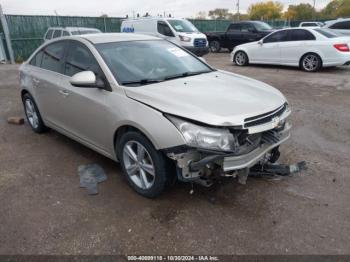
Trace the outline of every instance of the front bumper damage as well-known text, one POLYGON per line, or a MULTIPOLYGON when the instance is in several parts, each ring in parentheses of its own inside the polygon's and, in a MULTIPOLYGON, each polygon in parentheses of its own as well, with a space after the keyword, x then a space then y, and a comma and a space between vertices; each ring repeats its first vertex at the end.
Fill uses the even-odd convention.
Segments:
POLYGON ((256 174, 260 170, 261 174, 276 171, 277 174, 280 167, 283 171, 284 176, 290 169, 290 173, 298 171, 304 167, 302 164, 298 164, 294 169, 287 166, 283 166, 274 164, 272 169, 271 165, 278 159, 279 155, 278 147, 287 140, 290 136, 291 125, 286 122, 282 128, 269 130, 262 133, 258 142, 249 152, 241 153, 240 150, 231 153, 213 152, 192 148, 188 148, 180 150, 169 151, 166 153, 168 157, 176 162, 178 179, 185 182, 195 182, 209 187, 214 181, 220 177, 237 177, 240 183, 245 184, 246 179, 252 170, 256 174))

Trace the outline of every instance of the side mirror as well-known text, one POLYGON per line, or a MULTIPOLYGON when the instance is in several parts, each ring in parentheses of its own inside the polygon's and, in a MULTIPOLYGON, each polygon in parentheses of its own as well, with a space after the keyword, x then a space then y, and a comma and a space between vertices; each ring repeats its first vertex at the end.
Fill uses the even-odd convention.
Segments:
POLYGON ((83 71, 78 73, 77 73, 71 77, 70 83, 74 86, 78 87, 93 88, 98 88, 97 80, 95 74, 91 71, 83 71))

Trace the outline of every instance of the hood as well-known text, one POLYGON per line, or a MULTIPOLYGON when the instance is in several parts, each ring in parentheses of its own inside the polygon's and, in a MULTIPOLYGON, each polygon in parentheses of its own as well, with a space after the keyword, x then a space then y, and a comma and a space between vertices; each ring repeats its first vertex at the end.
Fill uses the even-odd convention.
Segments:
POLYGON ((234 126, 243 125, 245 118, 262 114, 274 110, 284 104, 286 100, 282 94, 274 88, 261 82, 242 76, 223 71, 217 71, 209 73, 159 83, 137 87, 124 87, 127 96, 166 113, 215 126, 234 126))

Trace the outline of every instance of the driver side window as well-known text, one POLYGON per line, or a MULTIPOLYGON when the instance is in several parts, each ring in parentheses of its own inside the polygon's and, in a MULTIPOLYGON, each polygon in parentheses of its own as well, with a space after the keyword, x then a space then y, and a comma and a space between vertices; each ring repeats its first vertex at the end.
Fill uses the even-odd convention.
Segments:
POLYGON ((272 34, 263 40, 264 43, 269 43, 282 42, 287 41, 287 38, 288 34, 287 30, 283 30, 285 31, 279 31, 272 34))
POLYGON ((157 25, 157 29, 160 34, 171 37, 174 37, 174 35, 170 28, 166 23, 162 21, 158 21, 157 25))

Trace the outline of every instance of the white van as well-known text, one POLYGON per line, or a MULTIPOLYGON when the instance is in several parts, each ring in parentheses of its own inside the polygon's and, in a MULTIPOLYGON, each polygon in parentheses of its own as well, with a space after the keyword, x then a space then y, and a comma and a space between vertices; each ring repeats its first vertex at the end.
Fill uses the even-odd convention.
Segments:
POLYGON ((185 19, 172 18, 150 17, 145 18, 131 19, 122 21, 121 28, 121 32, 145 34, 160 37, 170 41, 174 43, 187 49, 198 56, 202 56, 208 53, 209 49, 208 42, 206 36, 197 29, 192 23, 185 19))

